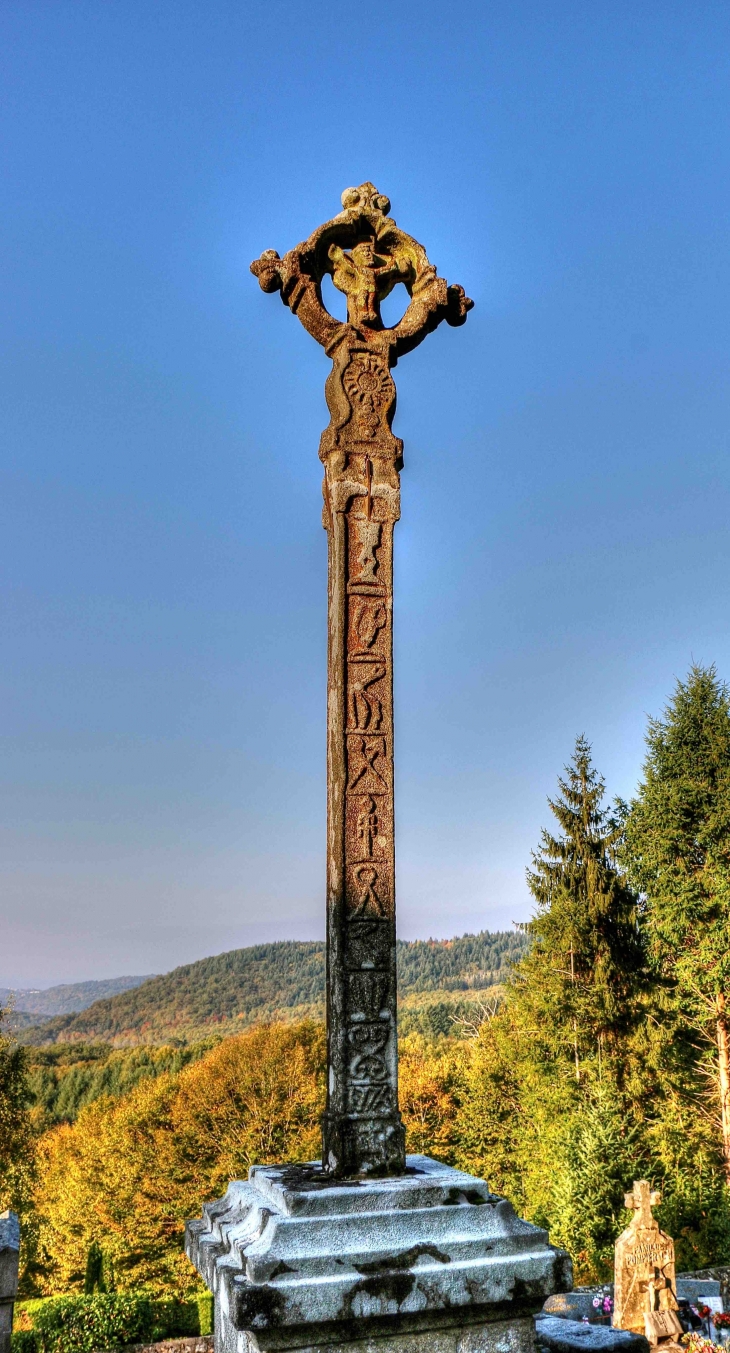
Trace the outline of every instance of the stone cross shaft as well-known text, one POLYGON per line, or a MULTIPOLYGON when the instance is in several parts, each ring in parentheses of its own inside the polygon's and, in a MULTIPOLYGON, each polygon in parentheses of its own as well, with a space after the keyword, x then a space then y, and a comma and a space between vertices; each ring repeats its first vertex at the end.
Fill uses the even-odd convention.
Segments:
POLYGON ((328 533, 327 884, 327 1002, 328 1086, 323 1128, 323 1168, 336 1177, 404 1172, 405 1144, 397 1091, 394 805, 393 796, 393 528, 400 515, 399 471, 402 467, 402 442, 390 431, 397 397, 391 373, 399 357, 417 346, 442 320, 458 327, 473 304, 461 289, 438 277, 422 246, 388 217, 390 203, 370 182, 342 193, 343 211, 282 258, 270 249, 250 266, 264 291, 276 292, 333 361, 324 389, 331 421, 321 438, 319 453, 325 467, 323 523, 328 533), (379 304, 401 282, 411 299, 399 324, 384 327, 379 304), (320 285, 326 273, 347 299, 347 322, 337 321, 324 307, 320 285))

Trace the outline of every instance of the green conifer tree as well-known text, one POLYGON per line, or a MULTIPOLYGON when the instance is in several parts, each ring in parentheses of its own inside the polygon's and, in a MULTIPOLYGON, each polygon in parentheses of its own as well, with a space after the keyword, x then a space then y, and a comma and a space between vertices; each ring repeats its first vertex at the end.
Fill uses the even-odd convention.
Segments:
POLYGON ((726 1179, 730 1182, 730 1053, 727 1004, 730 993, 730 694, 714 668, 693 664, 685 681, 678 681, 663 718, 649 720, 644 778, 628 817, 626 837, 626 858, 632 883, 646 896, 646 918, 652 959, 659 976, 672 987, 687 1021, 713 1038, 713 1077, 726 1179))
POLYGON ((621 1076, 621 1060, 612 1056, 637 1015, 636 997, 646 964, 636 898, 619 867, 618 856, 623 837, 623 815, 604 806, 605 785, 592 763, 590 746, 582 735, 577 739, 573 759, 559 782, 559 795, 548 802, 561 830, 557 836, 543 829, 539 850, 532 855, 532 868, 527 871, 528 884, 537 904, 536 914, 524 927, 533 942, 530 953, 516 968, 513 998, 530 1009, 537 1026, 571 1057, 576 1082, 581 1081, 585 1059, 593 1064, 600 1080, 611 1061, 613 1075, 621 1076))
POLYGON ((0 1006, 0 1212, 9 1207, 19 1214, 21 1224, 20 1289, 22 1295, 34 1295, 35 1277, 38 1271, 37 1254, 37 1220, 34 1207, 34 1193, 37 1161, 36 1142, 32 1128, 29 1104, 31 1098, 28 1082, 26 1049, 17 1045, 7 1027, 8 1011, 0 1006))
POLYGON ((551 1240, 565 1247, 573 1258, 578 1273, 603 1282, 612 1279, 615 1241, 626 1222, 624 1198, 628 1182, 635 1176, 642 1152, 637 1125, 627 1116, 625 1104, 613 1085, 605 1080, 595 1084, 591 1093, 585 1096, 581 1109, 570 1121, 557 1167, 553 1191, 553 1223, 551 1227, 551 1240))
POLYGON ((35 1152, 28 1108, 29 1097, 26 1053, 3 1028, 8 1012, 0 1007, 0 1211, 9 1207, 22 1213, 29 1204, 33 1185, 35 1152))
POLYGON ((103 1293, 107 1291, 107 1285, 105 1279, 105 1267, 103 1250, 95 1239, 88 1248, 84 1285, 84 1294, 91 1295, 97 1292, 103 1293))
POLYGON ((529 1218, 544 1226, 573 1253, 578 1282, 605 1279, 625 1193, 644 1153, 635 1101, 637 1082, 629 1047, 644 1013, 646 962, 636 896, 627 883, 617 857, 623 837, 623 813, 606 808, 604 783, 592 763, 590 745, 581 737, 550 806, 559 830, 543 831, 527 877, 537 908, 525 929, 532 942, 529 953, 517 965, 506 988, 504 1005, 481 1027, 465 1064, 461 1095, 459 1164, 485 1172, 529 1218))

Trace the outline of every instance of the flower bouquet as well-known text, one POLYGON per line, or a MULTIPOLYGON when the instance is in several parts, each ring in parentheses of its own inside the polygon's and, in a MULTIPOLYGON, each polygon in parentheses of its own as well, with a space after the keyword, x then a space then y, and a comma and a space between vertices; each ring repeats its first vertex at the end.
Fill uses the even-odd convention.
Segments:
POLYGON ((719 1335, 721 1345, 730 1341, 730 1313, 722 1312, 714 1312, 712 1316, 712 1322, 719 1335))
POLYGON ((681 1337, 680 1343, 688 1350, 688 1353, 716 1353, 716 1347, 712 1341, 699 1331, 691 1331, 681 1337))
POLYGON ((592 1299, 592 1304, 595 1314, 588 1323, 610 1324, 611 1315, 613 1310, 613 1300, 611 1296, 605 1293, 598 1292, 592 1299))

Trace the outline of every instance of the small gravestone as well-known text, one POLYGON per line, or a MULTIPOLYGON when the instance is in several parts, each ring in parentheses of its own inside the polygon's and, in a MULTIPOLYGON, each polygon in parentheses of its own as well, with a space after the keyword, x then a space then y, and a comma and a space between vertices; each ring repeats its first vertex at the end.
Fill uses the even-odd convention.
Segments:
POLYGON ((700 1302, 711 1305, 707 1298, 720 1298, 719 1310, 725 1310, 722 1301, 721 1282, 715 1279, 701 1278, 689 1278, 678 1276, 676 1280, 675 1293, 679 1301, 684 1300, 694 1303, 700 1302))
POLYGON ((675 1261, 673 1240, 660 1229, 652 1214, 652 1207, 661 1201, 661 1194, 652 1190, 648 1181, 635 1181, 631 1193, 625 1194, 625 1207, 634 1209, 634 1215, 628 1227, 617 1240, 615 1248, 615 1285, 613 1327, 644 1333, 652 1345, 674 1344, 683 1332, 677 1313, 678 1305, 675 1293, 675 1261))
POLYGON ((13 1212, 6 1211, 0 1215, 0 1353, 10 1353, 14 1303, 17 1295, 19 1250, 20 1237, 18 1216, 13 1212))

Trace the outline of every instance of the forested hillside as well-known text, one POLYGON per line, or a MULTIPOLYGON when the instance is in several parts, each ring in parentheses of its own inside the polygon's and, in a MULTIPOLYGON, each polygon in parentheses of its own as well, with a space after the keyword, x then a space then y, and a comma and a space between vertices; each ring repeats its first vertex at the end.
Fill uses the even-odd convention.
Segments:
MULTIPOLYGON (((111 998, 99 1001, 80 1013, 60 1016, 19 1034, 23 1041, 38 1046, 45 1043, 102 1042, 117 1046, 199 1040, 213 1033, 232 1033, 264 1020, 322 1015, 324 1003, 324 945, 319 942, 280 942, 227 952, 179 968, 111 998)), ((505 979, 510 963, 525 953, 526 941, 519 932, 484 932, 447 941, 398 942, 400 996, 439 992, 452 994, 485 992, 505 979)))
POLYGON ((401 994, 439 990, 462 991, 487 988, 503 980, 511 963, 518 960, 526 951, 527 942, 521 932, 494 932, 484 931, 474 935, 467 935, 448 941, 398 942, 398 979, 401 994))
MULTIPOLYGON (((522 934, 481 935, 400 946, 399 1093, 407 1146, 484 1178, 573 1257, 577 1282, 607 1282, 612 1276, 615 1239, 627 1222, 625 1190, 634 1178, 650 1179, 662 1195, 657 1220, 676 1241, 678 1268, 703 1270, 730 1262, 730 1102, 727 1098, 730 892, 730 693, 713 670, 693 667, 660 718, 649 721, 643 779, 631 804, 611 801, 583 736, 548 802, 552 822, 542 830, 527 873, 534 911, 522 934)), ((323 1019, 299 1019, 301 1010, 322 1011, 323 946, 290 943, 237 951, 196 963, 54 1024, 57 1042, 25 1049, 13 1044, 0 1023, 0 1207, 12 1206, 23 1218, 25 1296, 81 1291, 90 1257, 101 1247, 119 1288, 185 1294, 197 1280, 182 1251, 183 1222, 257 1161, 312 1159, 319 1150, 326 1067, 323 1019), (88 1026, 105 1029, 105 1045, 81 1040, 88 1026)))
POLYGON ((147 974, 56 985, 45 989, 20 989, 0 988, 0 1006, 11 1005, 15 1014, 23 1013, 45 1016, 53 1016, 82 1011, 98 1000, 112 997, 149 981, 155 974, 147 974))
POLYGON ((59 1044, 29 1049, 27 1055, 27 1082, 33 1130, 40 1133, 61 1123, 74 1122, 80 1111, 101 1098, 117 1098, 128 1093, 142 1080, 153 1079, 166 1073, 176 1074, 211 1050, 219 1040, 214 1037, 209 1040, 180 1047, 146 1046, 116 1050, 107 1044, 59 1044))

